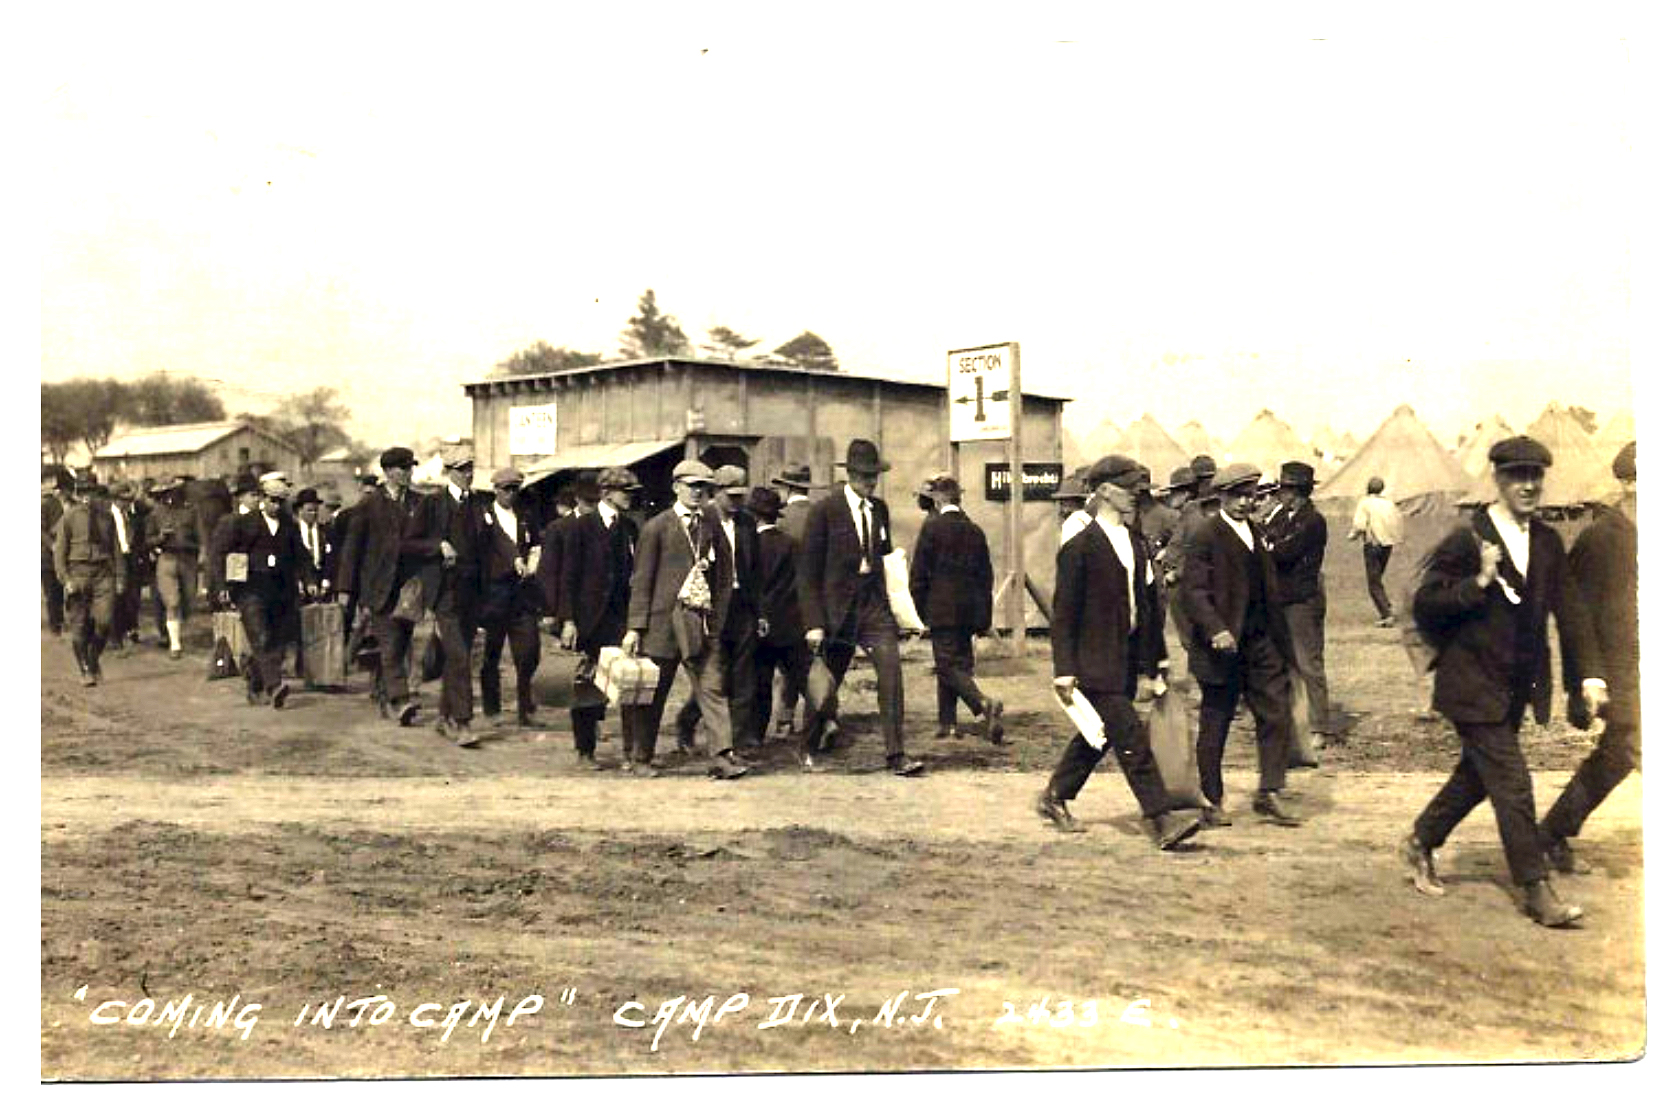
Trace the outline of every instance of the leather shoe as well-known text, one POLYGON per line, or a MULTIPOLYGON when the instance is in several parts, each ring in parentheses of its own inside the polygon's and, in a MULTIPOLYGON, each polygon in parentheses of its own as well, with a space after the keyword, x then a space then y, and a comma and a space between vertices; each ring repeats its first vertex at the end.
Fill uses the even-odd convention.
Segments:
POLYGON ((1207 804, 1201 810, 1200 822, 1202 827, 1210 829, 1229 827, 1233 824, 1233 819, 1222 807, 1212 804, 1207 804))
POLYGON ((1035 803, 1035 809, 1042 818, 1063 832, 1082 832, 1082 827, 1073 817, 1065 802, 1055 796, 1049 788, 1039 794, 1035 803))
POLYGON ((290 687, 287 682, 280 682, 271 695, 271 706, 275 709, 282 709, 290 691, 290 687))
POLYGON ((720 780, 730 780, 737 779, 749 772, 749 768, 738 763, 735 759, 732 751, 723 751, 714 756, 710 765, 708 772, 712 778, 720 780))
POLYGON ((1302 822, 1300 818, 1286 809, 1275 791, 1262 791, 1255 796, 1253 803, 1253 811, 1257 814, 1265 817, 1274 823, 1284 827, 1299 827, 1302 822))
POLYGON ((893 774, 903 777, 910 777, 921 776, 925 770, 925 764, 918 760, 912 759, 904 754, 900 754, 887 759, 887 766, 893 774))
POLYGON ((1003 742, 1005 731, 1003 721, 1004 705, 1001 700, 987 696, 985 706, 985 720, 987 737, 992 744, 999 745, 1003 742))
POLYGON ((847 745, 841 732, 841 728, 836 720, 828 720, 824 726, 819 748, 820 753, 833 753, 842 749, 847 745))
POLYGON ((1587 875, 1593 871, 1592 865, 1577 855, 1566 838, 1554 836, 1540 826, 1540 837, 1546 860, 1555 871, 1567 875, 1587 875))
POLYGON ((692 755, 697 751, 694 727, 685 727, 679 724, 676 729, 675 752, 692 755))
POLYGON ((410 727, 415 723, 419 710, 419 704, 414 701, 407 701, 400 709, 397 716, 398 722, 402 727, 410 727))
POLYGON ((1175 811, 1161 814, 1154 820, 1156 844, 1160 850, 1169 851, 1196 833, 1202 826, 1201 816, 1188 813, 1175 811))
POLYGON ((1401 857, 1408 867, 1410 881, 1417 892, 1433 897, 1443 897, 1447 890, 1436 872, 1433 852, 1423 846, 1413 833, 1406 837, 1400 848, 1401 857))
POLYGON ((1536 922, 1547 927, 1560 928, 1568 926, 1580 920, 1583 916, 1582 908, 1564 902, 1559 898, 1547 878, 1527 884, 1525 890, 1526 913, 1536 922))

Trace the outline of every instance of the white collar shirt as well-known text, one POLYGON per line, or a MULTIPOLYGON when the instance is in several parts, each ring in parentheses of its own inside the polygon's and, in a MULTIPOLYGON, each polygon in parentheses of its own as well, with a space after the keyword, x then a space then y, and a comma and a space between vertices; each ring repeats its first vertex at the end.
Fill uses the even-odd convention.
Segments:
POLYGON ((1093 520, 1109 541, 1125 571, 1130 630, 1138 625, 1138 603, 1135 591, 1135 561, 1131 533, 1126 525, 1097 516, 1093 520))
POLYGON ((518 516, 511 506, 496 505, 493 512, 499 527, 510 540, 518 546, 518 516))
POLYGON ((1247 522, 1238 520, 1226 514, 1223 509, 1220 513, 1221 520, 1229 526, 1250 552, 1255 550, 1254 542, 1251 528, 1247 522))
POLYGON ((270 516, 262 509, 260 514, 267 528, 270 535, 277 536, 279 529, 279 524, 278 520, 270 516))
POLYGON ((1093 523, 1094 518, 1084 510, 1075 510, 1061 524, 1060 548, 1087 527, 1093 523))
POLYGON ((447 481, 447 489, 451 495, 459 504, 463 503, 465 496, 461 488, 454 483, 447 481))
POLYGON ((117 503, 111 503, 110 508, 116 526, 119 548, 121 553, 125 554, 129 552, 129 546, 126 528, 126 514, 117 503))
POLYGON ((874 530, 870 500, 861 497, 846 483, 844 494, 858 532, 858 540, 866 542, 867 546, 860 559, 859 570, 860 574, 869 574, 872 570, 869 559, 869 555, 874 547, 872 536, 874 530))
POLYGON ((618 516, 618 511, 604 500, 597 504, 596 509, 606 529, 611 530, 615 523, 618 516))
POLYGON ((731 586, 735 589, 739 588, 735 531, 735 523, 732 516, 719 514, 718 520, 727 539, 731 558, 732 582, 731 586))
POLYGON ((1494 503, 1488 510, 1488 514, 1495 527, 1512 563, 1523 578, 1529 578, 1528 570, 1530 547, 1530 522, 1518 523, 1505 509, 1494 503))

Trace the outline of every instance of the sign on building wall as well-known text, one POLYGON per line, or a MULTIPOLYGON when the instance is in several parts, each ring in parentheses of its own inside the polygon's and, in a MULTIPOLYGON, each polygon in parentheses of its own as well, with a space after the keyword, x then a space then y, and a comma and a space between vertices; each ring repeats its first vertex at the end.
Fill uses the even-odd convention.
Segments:
MULTIPOLYGON (((1063 481, 1063 464, 1054 462, 1025 462, 1023 474, 1023 500, 1038 501, 1050 499, 1063 481)), ((1010 500, 1012 484, 1010 462, 990 462, 985 464, 985 500, 992 502, 1005 502, 1010 500)))
POLYGON ((955 443, 980 440, 1005 440, 1011 438, 1011 380, 1016 361, 1016 344, 1002 344, 974 349, 948 351, 948 394, 950 414, 950 440, 955 443))
POLYGON ((556 451, 556 426, 557 404, 550 403, 536 406, 510 406, 509 411, 509 455, 553 455, 556 451))

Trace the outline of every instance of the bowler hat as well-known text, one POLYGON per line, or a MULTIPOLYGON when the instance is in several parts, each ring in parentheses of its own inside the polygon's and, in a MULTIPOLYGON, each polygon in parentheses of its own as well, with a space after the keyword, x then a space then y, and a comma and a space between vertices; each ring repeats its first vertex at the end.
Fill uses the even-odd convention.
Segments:
POLYGON ((598 476, 596 471, 586 470, 578 473, 574 479, 572 490, 573 495, 576 499, 591 504, 599 502, 601 495, 601 489, 598 483, 598 476))
POLYGON ((380 455, 380 464, 384 471, 391 468, 406 468, 413 467, 416 462, 415 454, 408 448, 396 446, 387 449, 380 455))
POLYGON ((235 479, 230 489, 233 496, 257 493, 260 489, 260 485, 257 479, 251 475, 242 475, 235 479))
POLYGON ((768 487, 758 486, 750 490, 745 506, 747 510, 765 521, 773 522, 779 517, 782 507, 782 500, 774 490, 768 487))
POLYGON ((1307 463, 1296 461, 1290 461, 1282 464, 1278 481, 1279 486, 1302 487, 1309 488, 1313 485, 1315 476, 1314 468, 1307 463))
POLYGON ((771 485, 806 491, 812 488, 812 475, 811 468, 805 464, 790 464, 771 480, 771 485))
POLYGON ((293 505, 298 508, 310 504, 321 504, 317 491, 311 487, 306 487, 297 492, 293 501, 293 505))
POLYGON ((1252 464, 1239 462, 1227 465, 1215 478, 1213 488, 1219 492, 1228 492, 1248 488, 1252 489, 1258 486, 1261 475, 1260 469, 1252 464))
POLYGON ((1095 462, 1086 474, 1085 482, 1088 489, 1095 489, 1104 482, 1109 482, 1124 490, 1136 490, 1141 477, 1141 465, 1131 458, 1116 453, 1104 457, 1095 462))
POLYGON ((609 467, 601 470, 597 478, 597 485, 602 490, 637 490, 641 488, 640 482, 634 472, 625 467, 609 467))
POLYGON ((1637 481, 1636 454, 1636 440, 1625 444, 1613 461, 1612 469, 1616 478, 1625 481, 1637 481))
POLYGON ((1190 465, 1195 481, 1200 481, 1214 478, 1218 472, 1215 461, 1208 455, 1195 456, 1190 465))
POLYGON ((891 465, 880 457, 879 448, 871 441, 857 438, 850 441, 845 459, 834 465, 843 467, 848 471, 867 473, 881 473, 889 470, 891 465))
POLYGON ((683 481, 694 483, 714 484, 713 472, 709 466, 697 459, 685 459, 677 464, 672 473, 673 481, 683 481))
POLYGON ((1544 469, 1553 465, 1553 456, 1547 447, 1529 436, 1515 436, 1500 441, 1491 447, 1488 457, 1496 470, 1522 467, 1544 469))
POLYGON ((734 493, 745 493, 749 491, 745 469, 736 465, 725 464, 716 468, 713 474, 713 482, 718 489, 734 493))

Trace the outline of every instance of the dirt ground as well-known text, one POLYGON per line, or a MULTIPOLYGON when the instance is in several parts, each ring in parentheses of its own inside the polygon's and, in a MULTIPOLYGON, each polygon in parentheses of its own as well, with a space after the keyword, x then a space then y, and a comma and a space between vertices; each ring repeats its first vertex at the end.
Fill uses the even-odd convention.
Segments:
MULTIPOLYGON (((1044 829, 1030 807, 1067 734, 1048 692, 1044 638, 1020 661, 1000 642, 983 650, 982 677, 1010 710, 1008 743, 935 739, 928 648, 911 646, 906 661, 909 749, 932 767, 924 780, 901 781, 880 769, 871 672, 854 669, 844 704, 855 741, 827 770, 799 774, 783 741, 771 742, 760 772, 733 784, 708 781, 696 761, 653 781, 576 769, 563 708, 572 660, 547 645, 538 690, 545 731, 492 728, 480 752, 458 751, 425 725, 406 730, 378 720, 359 677, 348 695, 298 692, 283 712, 245 706, 237 682, 205 682, 206 627, 198 620, 189 658, 173 663, 153 645, 108 660, 102 688, 81 689, 62 640, 42 637, 41 1062, 47 1080, 643 1073, 1516 1061, 1624 1058, 1644 1048, 1641 787, 1628 780, 1587 826, 1580 848, 1597 870, 1561 885, 1588 913, 1578 931, 1545 931, 1524 918, 1510 890, 1491 812, 1478 810, 1441 854, 1450 894, 1426 900, 1406 886, 1393 847, 1456 757, 1448 727, 1416 718, 1426 699, 1392 633, 1372 627, 1353 548, 1332 544, 1329 668, 1350 732, 1290 785, 1307 827, 1288 830, 1257 823, 1247 809, 1255 780, 1249 735, 1238 727, 1228 748, 1228 799, 1238 822, 1164 855, 1139 834, 1134 801, 1118 773, 1101 769, 1076 805, 1088 831, 1067 837, 1044 829)), ((1560 721, 1524 735, 1543 810, 1590 743, 1560 721)), ((617 758, 616 720, 601 754, 617 758)))

